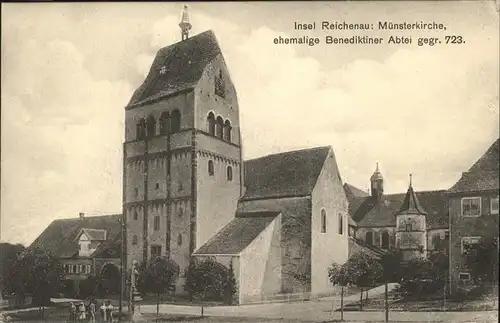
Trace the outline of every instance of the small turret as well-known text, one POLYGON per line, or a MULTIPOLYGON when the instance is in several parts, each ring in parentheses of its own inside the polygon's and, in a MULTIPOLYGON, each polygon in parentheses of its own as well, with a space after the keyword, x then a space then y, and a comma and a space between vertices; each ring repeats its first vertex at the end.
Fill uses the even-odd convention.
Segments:
POLYGON ((379 170, 379 165, 377 161, 375 173, 374 172, 370 179, 371 185, 371 196, 380 199, 382 198, 384 190, 383 183, 384 180, 382 175, 380 171, 379 170))
POLYGON ((180 29, 181 27, 181 32, 182 40, 184 40, 188 39, 189 35, 189 31, 191 30, 192 26, 190 22, 188 6, 184 4, 184 7, 179 25, 180 29))

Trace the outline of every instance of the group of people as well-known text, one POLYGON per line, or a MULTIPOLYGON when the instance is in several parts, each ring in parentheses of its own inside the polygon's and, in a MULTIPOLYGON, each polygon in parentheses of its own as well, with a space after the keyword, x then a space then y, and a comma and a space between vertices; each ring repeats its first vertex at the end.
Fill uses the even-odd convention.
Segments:
MULTIPOLYGON (((70 305, 70 316, 69 321, 72 322, 79 321, 83 321, 96 322, 96 316, 97 302, 93 301, 89 301, 87 305, 82 302, 78 304, 71 302, 70 305)), ((107 301, 103 301, 102 305, 99 307, 101 322, 113 322, 113 312, 114 308, 111 302, 108 299, 107 301)))

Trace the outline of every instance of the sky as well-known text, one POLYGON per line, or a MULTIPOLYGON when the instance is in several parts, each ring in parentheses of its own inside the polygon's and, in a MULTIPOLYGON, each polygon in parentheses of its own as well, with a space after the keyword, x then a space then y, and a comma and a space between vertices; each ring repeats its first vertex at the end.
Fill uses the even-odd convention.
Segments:
MULTIPOLYGON (((413 185, 416 190, 448 189, 475 162, 499 136, 499 15, 494 1, 442 2, 383 2, 190 3, 192 35, 211 29, 216 33, 238 94, 245 159, 291 150, 324 145, 333 146, 343 181, 367 191, 377 161, 385 179, 385 190, 389 193, 405 192, 408 185, 408 174, 413 173, 413 185), (435 21, 446 25, 447 31, 296 31, 293 22, 320 22, 325 20, 358 23, 435 21), (412 36, 412 45, 277 45, 272 42, 275 37, 306 37, 367 35, 373 37, 412 36), (466 43, 418 47, 417 37, 461 35, 466 43)), ((77 217, 80 211, 90 215, 121 213, 122 144, 124 139, 124 109, 134 91, 142 82, 158 49, 180 40, 179 20, 183 3, 19 3, 2 5, 1 74, 1 241, 29 244, 55 219, 77 217)))

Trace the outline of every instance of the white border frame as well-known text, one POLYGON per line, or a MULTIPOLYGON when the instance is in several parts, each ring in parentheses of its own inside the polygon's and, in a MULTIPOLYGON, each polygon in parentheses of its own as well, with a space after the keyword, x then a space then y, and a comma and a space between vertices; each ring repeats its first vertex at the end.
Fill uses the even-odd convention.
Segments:
POLYGON ((496 209, 496 210, 495 214, 493 211, 493 207, 492 207, 494 199, 495 200, 497 200, 497 206, 499 202, 499 196, 497 196, 495 197, 490 198, 490 214, 492 215, 496 215, 500 214, 499 210, 500 208, 500 207, 496 209))

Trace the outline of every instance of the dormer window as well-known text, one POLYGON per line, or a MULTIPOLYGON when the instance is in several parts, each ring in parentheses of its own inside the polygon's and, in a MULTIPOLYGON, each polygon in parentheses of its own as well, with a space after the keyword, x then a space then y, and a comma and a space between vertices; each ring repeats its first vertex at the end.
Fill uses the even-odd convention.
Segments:
POLYGON ((215 94, 223 98, 225 97, 225 87, 222 71, 219 71, 218 77, 217 75, 215 78, 215 94))
POLYGON ((160 69, 160 74, 166 74, 167 70, 166 66, 162 66, 160 69))

